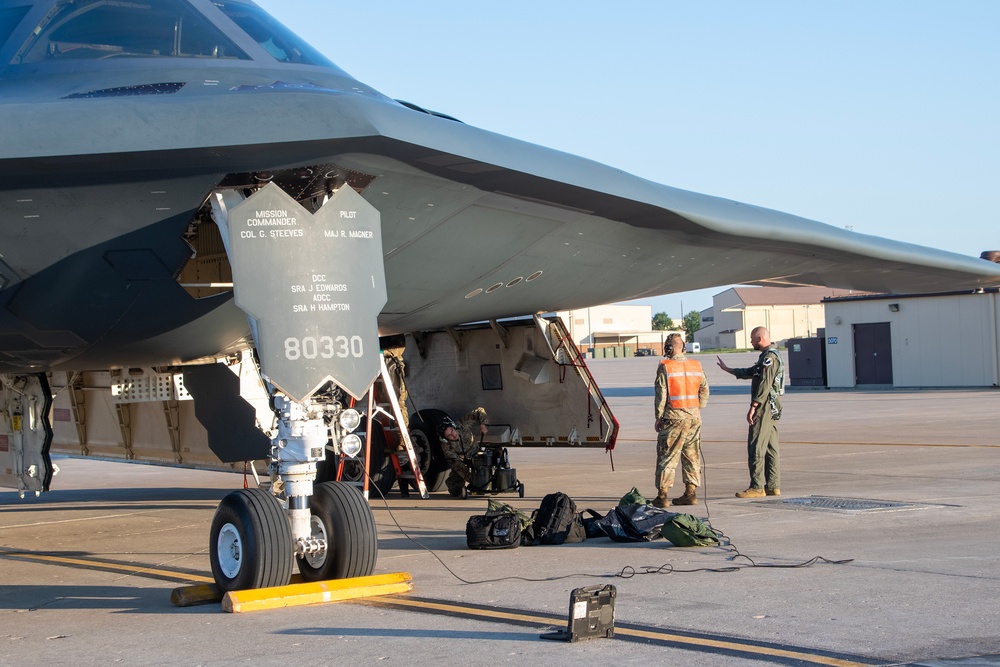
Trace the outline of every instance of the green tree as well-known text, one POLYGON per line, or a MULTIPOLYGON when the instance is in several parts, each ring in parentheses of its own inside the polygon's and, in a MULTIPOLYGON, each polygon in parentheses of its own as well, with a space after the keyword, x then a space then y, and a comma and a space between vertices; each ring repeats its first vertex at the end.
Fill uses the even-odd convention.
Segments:
POLYGON ((700 329, 700 313, 697 311, 691 311, 685 315, 684 314, 682 327, 686 334, 686 342, 694 342, 694 333, 700 329))
POLYGON ((655 313, 652 319, 652 330, 672 330, 676 327, 673 321, 665 312, 655 313))

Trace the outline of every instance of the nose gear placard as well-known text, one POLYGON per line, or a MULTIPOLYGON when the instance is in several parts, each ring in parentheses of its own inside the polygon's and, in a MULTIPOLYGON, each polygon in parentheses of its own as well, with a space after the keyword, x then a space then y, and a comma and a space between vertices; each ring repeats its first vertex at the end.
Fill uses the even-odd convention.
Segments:
POLYGON ((256 340, 262 373, 284 393, 296 400, 304 400, 329 379, 358 399, 365 393, 380 370, 377 317, 387 300, 383 262, 379 212, 349 186, 343 186, 313 215, 272 182, 236 206, 229 212, 230 261, 233 269, 235 303, 256 321, 256 340))

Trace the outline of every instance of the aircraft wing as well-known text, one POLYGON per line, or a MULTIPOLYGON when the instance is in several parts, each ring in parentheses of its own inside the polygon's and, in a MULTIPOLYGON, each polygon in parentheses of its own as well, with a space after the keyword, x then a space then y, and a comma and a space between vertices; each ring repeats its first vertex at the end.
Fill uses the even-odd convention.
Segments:
MULTIPOLYGON (((504 255, 476 266, 497 265, 499 269, 472 282, 449 280, 453 298, 502 284, 537 271, 544 271, 536 289, 549 295, 536 304, 553 310, 735 283, 814 285, 880 292, 930 292, 1000 285, 1000 266, 983 260, 852 232, 788 214, 657 184, 600 164, 436 118, 409 119, 388 108, 366 114, 379 136, 395 145, 388 157, 440 179, 476 188, 482 195, 441 222, 448 231, 436 229, 442 251, 474 256, 504 255), (501 250, 503 226, 495 224, 496 211, 508 212, 518 248, 501 250), (481 230, 475 238, 462 234, 461 225, 481 230)), ((388 272, 394 264, 392 251, 387 256, 388 272)), ((391 179, 399 176, 388 168, 383 174, 391 179)), ((364 158, 358 156, 357 168, 365 169, 364 158)), ((380 194, 368 195, 374 204, 380 194)), ((441 302, 449 296, 443 288, 441 302)))

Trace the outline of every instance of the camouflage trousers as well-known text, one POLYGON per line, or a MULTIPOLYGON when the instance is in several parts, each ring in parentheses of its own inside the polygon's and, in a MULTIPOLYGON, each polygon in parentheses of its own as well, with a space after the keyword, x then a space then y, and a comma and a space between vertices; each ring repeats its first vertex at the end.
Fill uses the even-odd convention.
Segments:
POLYGON ((450 472, 445 484, 453 495, 457 495, 463 485, 473 481, 473 471, 470 464, 471 454, 475 452, 475 447, 467 448, 460 442, 451 442, 442 440, 442 450, 449 468, 450 472))
POLYGON ((657 456, 655 472, 655 482, 659 493, 665 493, 672 486, 678 461, 682 463, 682 476, 685 484, 700 485, 700 469, 701 465, 700 442, 701 420, 667 420, 665 428, 657 434, 657 456))
POLYGON ((409 418, 407 402, 408 394, 405 383, 404 370, 405 366, 402 360, 403 348, 397 348, 392 350, 385 350, 383 353, 386 363, 386 367, 389 372, 390 379, 395 389, 397 398, 401 411, 401 415, 404 428, 409 429, 409 418))

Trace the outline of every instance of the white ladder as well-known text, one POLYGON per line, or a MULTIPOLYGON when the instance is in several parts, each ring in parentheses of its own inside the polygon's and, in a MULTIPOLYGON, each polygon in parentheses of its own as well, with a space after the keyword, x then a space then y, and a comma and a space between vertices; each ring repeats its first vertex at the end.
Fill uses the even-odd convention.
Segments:
POLYGON ((369 498, 369 465, 372 442, 372 422, 376 412, 381 412, 393 420, 393 425, 383 425, 383 430, 388 433, 397 433, 408 457, 409 470, 402 470, 397 456, 394 452, 386 454, 392 458, 392 464, 397 470, 397 478, 401 480, 400 488, 405 489, 407 480, 413 480, 422 499, 429 498, 427 488, 420 470, 420 463, 413 447, 408 431, 404 426, 402 413, 397 394, 387 367, 384 356, 380 355, 380 373, 368 390, 367 424, 364 463, 365 473, 362 480, 363 486, 362 490, 365 498, 369 498), (388 405, 377 401, 376 394, 381 387, 381 393, 388 401, 388 405), (386 411, 383 406, 391 407, 391 413, 386 411))

